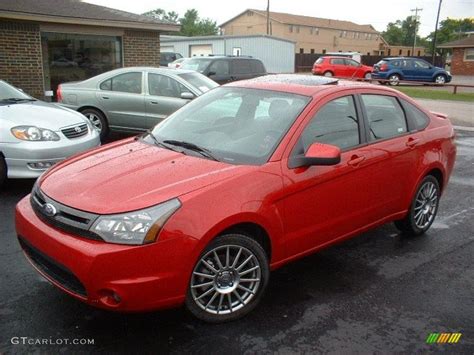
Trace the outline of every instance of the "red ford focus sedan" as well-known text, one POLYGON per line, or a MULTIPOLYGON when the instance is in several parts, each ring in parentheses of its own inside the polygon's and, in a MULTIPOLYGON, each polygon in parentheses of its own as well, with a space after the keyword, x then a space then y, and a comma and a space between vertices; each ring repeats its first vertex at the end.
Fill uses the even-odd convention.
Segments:
POLYGON ((352 59, 339 56, 324 56, 317 59, 314 64, 312 70, 313 75, 322 75, 327 77, 352 78, 366 79, 370 79, 373 68, 369 66, 364 65, 352 59))
POLYGON ((292 75, 274 75, 219 87, 194 100, 143 136, 113 143, 74 157, 56 166, 43 175, 35 185, 31 194, 18 203, 16 214, 16 225, 19 241, 27 258, 39 273, 66 293, 93 306, 120 311, 146 311, 185 304, 195 316, 211 323, 236 319, 251 311, 261 299, 269 279, 269 272, 291 261, 393 220, 402 232, 418 235, 428 230, 436 216, 440 197, 447 184, 455 159, 454 130, 445 116, 427 111, 403 94, 388 88, 363 84, 338 82, 333 79, 292 75))

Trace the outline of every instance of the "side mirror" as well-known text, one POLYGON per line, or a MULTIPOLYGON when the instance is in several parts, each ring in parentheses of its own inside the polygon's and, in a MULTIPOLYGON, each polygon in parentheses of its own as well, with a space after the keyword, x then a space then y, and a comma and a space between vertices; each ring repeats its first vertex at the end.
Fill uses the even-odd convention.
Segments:
POLYGON ((289 168, 295 168, 318 165, 324 166, 335 165, 341 162, 341 152, 339 147, 327 144, 319 143, 313 143, 308 149, 304 155, 300 155, 290 158, 289 163, 289 168))
POLYGON ((207 76, 210 77, 216 75, 216 72, 212 71, 211 71, 209 72, 208 72, 207 76))
POLYGON ((181 98, 186 100, 190 100, 194 99, 195 95, 190 92, 182 92, 180 96, 181 98))

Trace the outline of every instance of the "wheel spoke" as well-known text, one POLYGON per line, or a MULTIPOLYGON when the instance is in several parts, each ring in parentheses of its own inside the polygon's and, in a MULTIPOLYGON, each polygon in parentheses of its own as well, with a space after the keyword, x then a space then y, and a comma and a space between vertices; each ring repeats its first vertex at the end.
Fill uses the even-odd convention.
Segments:
POLYGON ((209 309, 208 308, 219 294, 216 290, 215 292, 207 304, 206 303, 205 310, 209 309))
POLYGON ((250 279, 240 279, 241 284, 243 282, 256 282, 261 280, 258 278, 252 278, 250 279))
POLYGON ((213 287, 211 288, 199 296, 200 297, 195 298, 196 302, 197 301, 211 293, 214 289, 213 287))
POLYGON ((239 301, 242 305, 245 305, 245 303, 242 299, 241 297, 235 289, 233 292, 239 301))
POLYGON ((224 294, 220 294, 220 297, 219 302, 217 308, 217 314, 218 314, 222 306, 223 301, 224 297, 224 294))
POLYGON ((260 266, 256 265, 258 266, 255 266, 242 272, 239 272, 239 276, 243 276, 255 270, 259 269, 260 266))
POLYGON ((237 287, 240 289, 241 289, 249 293, 254 294, 256 293, 250 289, 243 286, 239 284, 237 287))
POLYGON ((201 259, 204 265, 210 270, 216 274, 219 272, 211 265, 205 260, 203 259, 201 259))
POLYGON ((215 276, 214 275, 206 274, 198 272, 193 272, 194 275, 206 278, 214 279, 215 276))
POLYGON ((230 248, 231 247, 227 246, 226 251, 226 267, 229 267, 230 259, 230 248))
POLYGON ((236 271, 240 272, 239 271, 253 258, 253 255, 250 255, 237 269, 236 267, 236 271))
POLYGON ((239 250, 235 258, 231 267, 234 268, 235 268, 236 264, 237 264, 243 249, 241 248, 239 248, 239 250))
POLYGON ((216 251, 215 249, 213 252, 214 257, 217 262, 219 269, 223 269, 224 268, 222 264, 216 251))
POLYGON ((231 295, 229 292, 227 295, 229 308, 231 313, 232 311, 233 313, 232 302, 231 295))
POLYGON ((208 282, 196 285, 193 285, 190 287, 194 288, 198 288, 212 285, 215 282, 211 281, 209 282, 208 282))

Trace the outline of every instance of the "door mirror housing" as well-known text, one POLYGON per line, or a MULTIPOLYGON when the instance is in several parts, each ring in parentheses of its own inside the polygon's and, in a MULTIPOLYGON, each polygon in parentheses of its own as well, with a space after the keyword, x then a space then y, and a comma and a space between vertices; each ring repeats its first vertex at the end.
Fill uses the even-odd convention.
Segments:
POLYGON ((195 95, 190 92, 182 92, 180 96, 183 99, 187 100, 191 100, 195 98, 195 95))
POLYGON ((341 152, 339 147, 332 145, 320 143, 317 142, 310 145, 310 146, 304 155, 298 155, 290 158, 289 163, 289 168, 293 169, 294 168, 305 167, 317 165, 326 166, 339 164, 341 160, 341 152))

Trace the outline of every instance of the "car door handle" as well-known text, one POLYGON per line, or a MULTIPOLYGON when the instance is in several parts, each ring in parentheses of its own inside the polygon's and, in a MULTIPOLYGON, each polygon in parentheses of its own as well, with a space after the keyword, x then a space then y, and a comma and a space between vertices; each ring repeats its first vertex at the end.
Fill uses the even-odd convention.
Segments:
POLYGON ((419 144, 420 140, 421 139, 415 138, 409 138, 407 142, 406 143, 407 146, 411 148, 414 147, 419 144))
POLYGON ((158 102, 156 101, 150 101, 150 104, 157 105, 158 105, 158 102))
POLYGON ((350 160, 349 160, 347 164, 352 166, 354 167, 358 166, 361 162, 365 160, 365 156, 359 156, 356 155, 352 156, 350 160))
POLYGON ((106 96, 102 96, 103 99, 108 99, 110 98, 106 96))

